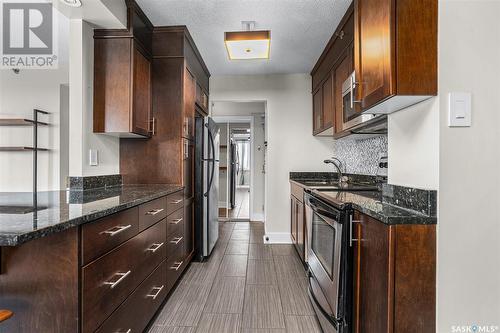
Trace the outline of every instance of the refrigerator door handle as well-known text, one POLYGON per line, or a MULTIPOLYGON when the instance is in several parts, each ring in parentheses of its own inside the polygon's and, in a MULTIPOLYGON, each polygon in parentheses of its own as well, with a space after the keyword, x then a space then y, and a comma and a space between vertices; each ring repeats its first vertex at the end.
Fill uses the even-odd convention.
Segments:
POLYGON ((207 191, 204 195, 206 197, 208 197, 208 195, 212 186, 215 170, 215 146, 213 137, 211 132, 209 128, 208 130, 208 137, 209 137, 212 149, 212 152, 214 156, 214 158, 209 160, 212 162, 212 168, 211 175, 207 191))

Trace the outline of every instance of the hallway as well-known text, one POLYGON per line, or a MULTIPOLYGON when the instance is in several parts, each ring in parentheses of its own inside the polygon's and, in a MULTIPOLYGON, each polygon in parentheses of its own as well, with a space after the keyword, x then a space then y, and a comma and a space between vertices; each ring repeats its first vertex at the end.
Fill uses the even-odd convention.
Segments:
POLYGON ((249 187, 237 187, 235 195, 235 208, 228 211, 229 219, 249 219, 250 217, 249 203, 250 197, 250 191, 249 187))
POLYGON ((305 272, 292 245, 263 245, 264 226, 260 223, 244 222, 237 223, 227 222, 220 224, 219 240, 209 260, 202 263, 192 263, 182 278, 177 287, 159 314, 149 332, 154 333, 185 333, 206 332, 229 333, 240 332, 244 333, 269 332, 280 333, 321 332, 307 294, 307 280, 305 272))

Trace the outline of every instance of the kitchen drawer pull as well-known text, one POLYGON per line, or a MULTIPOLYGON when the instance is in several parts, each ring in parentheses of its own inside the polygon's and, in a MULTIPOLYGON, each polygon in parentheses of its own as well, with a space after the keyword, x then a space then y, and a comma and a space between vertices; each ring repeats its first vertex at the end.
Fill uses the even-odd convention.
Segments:
POLYGON ((181 221, 182 223, 183 218, 178 218, 180 219, 175 219, 170 222, 170 224, 172 224, 176 225, 180 223, 181 221))
POLYGON ((125 273, 116 273, 115 275, 120 277, 119 279, 113 282, 109 281, 104 282, 105 285, 110 285, 110 288, 114 288, 116 286, 126 278, 131 272, 130 270, 125 273))
POLYGON ((162 287, 153 287, 152 291, 156 290, 158 291, 154 294, 149 294, 145 296, 147 297, 151 297, 153 300, 156 299, 163 289, 164 287, 164 285, 160 286, 162 287))
POLYGON ((146 215, 155 215, 163 211, 164 209, 162 208, 160 209, 154 209, 149 211, 144 214, 146 215))
MULTIPOLYGON (((133 332, 131 331, 133 330, 129 329, 128 330, 123 333, 130 333, 133 332)), ((120 330, 121 331, 117 331, 114 333, 122 333, 124 332, 120 330)))
POLYGON ((164 245, 164 242, 160 243, 156 243, 152 244, 152 246, 147 249, 147 251, 151 251, 153 253, 155 252, 164 245))
POLYGON ((178 237, 174 238, 174 239, 169 242, 173 244, 178 244, 183 238, 184 237, 178 237))
POLYGON ((109 236, 113 236, 126 230, 132 227, 132 225, 128 224, 130 225, 122 226, 116 226, 102 232, 104 234, 108 234, 109 236))
POLYGON ((179 262, 175 262, 173 266, 172 266, 169 268, 176 271, 182 266, 183 262, 183 261, 179 262))
POLYGON ((184 199, 181 199, 177 200, 171 201, 171 204, 178 204, 182 202, 183 200, 184 199))

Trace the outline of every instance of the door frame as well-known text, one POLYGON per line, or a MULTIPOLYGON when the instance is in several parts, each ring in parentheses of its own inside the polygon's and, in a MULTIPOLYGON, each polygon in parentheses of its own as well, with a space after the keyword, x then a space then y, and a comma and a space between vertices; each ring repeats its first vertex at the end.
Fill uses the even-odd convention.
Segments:
MULTIPOLYGON (((250 165, 254 166, 253 165, 253 158, 254 136, 254 122, 252 116, 213 116, 212 119, 217 123, 225 123, 229 124, 234 123, 250 123, 250 165)), ((252 221, 254 216, 253 208, 254 194, 254 176, 255 168, 251 167, 250 174, 250 188, 249 211, 249 220, 252 221)), ((228 200, 226 197, 226 209, 228 206, 228 200)))

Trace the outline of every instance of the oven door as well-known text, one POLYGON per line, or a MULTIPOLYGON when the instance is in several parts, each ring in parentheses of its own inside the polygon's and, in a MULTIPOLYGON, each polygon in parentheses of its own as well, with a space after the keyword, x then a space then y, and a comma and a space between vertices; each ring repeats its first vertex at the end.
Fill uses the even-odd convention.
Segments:
POLYGON ((308 195, 307 205, 308 241, 308 263, 310 271, 317 283, 323 295, 317 295, 317 298, 324 297, 328 303, 332 313, 330 315, 334 318, 339 318, 339 299, 340 275, 342 240, 342 230, 343 226, 340 222, 341 212, 308 195))

